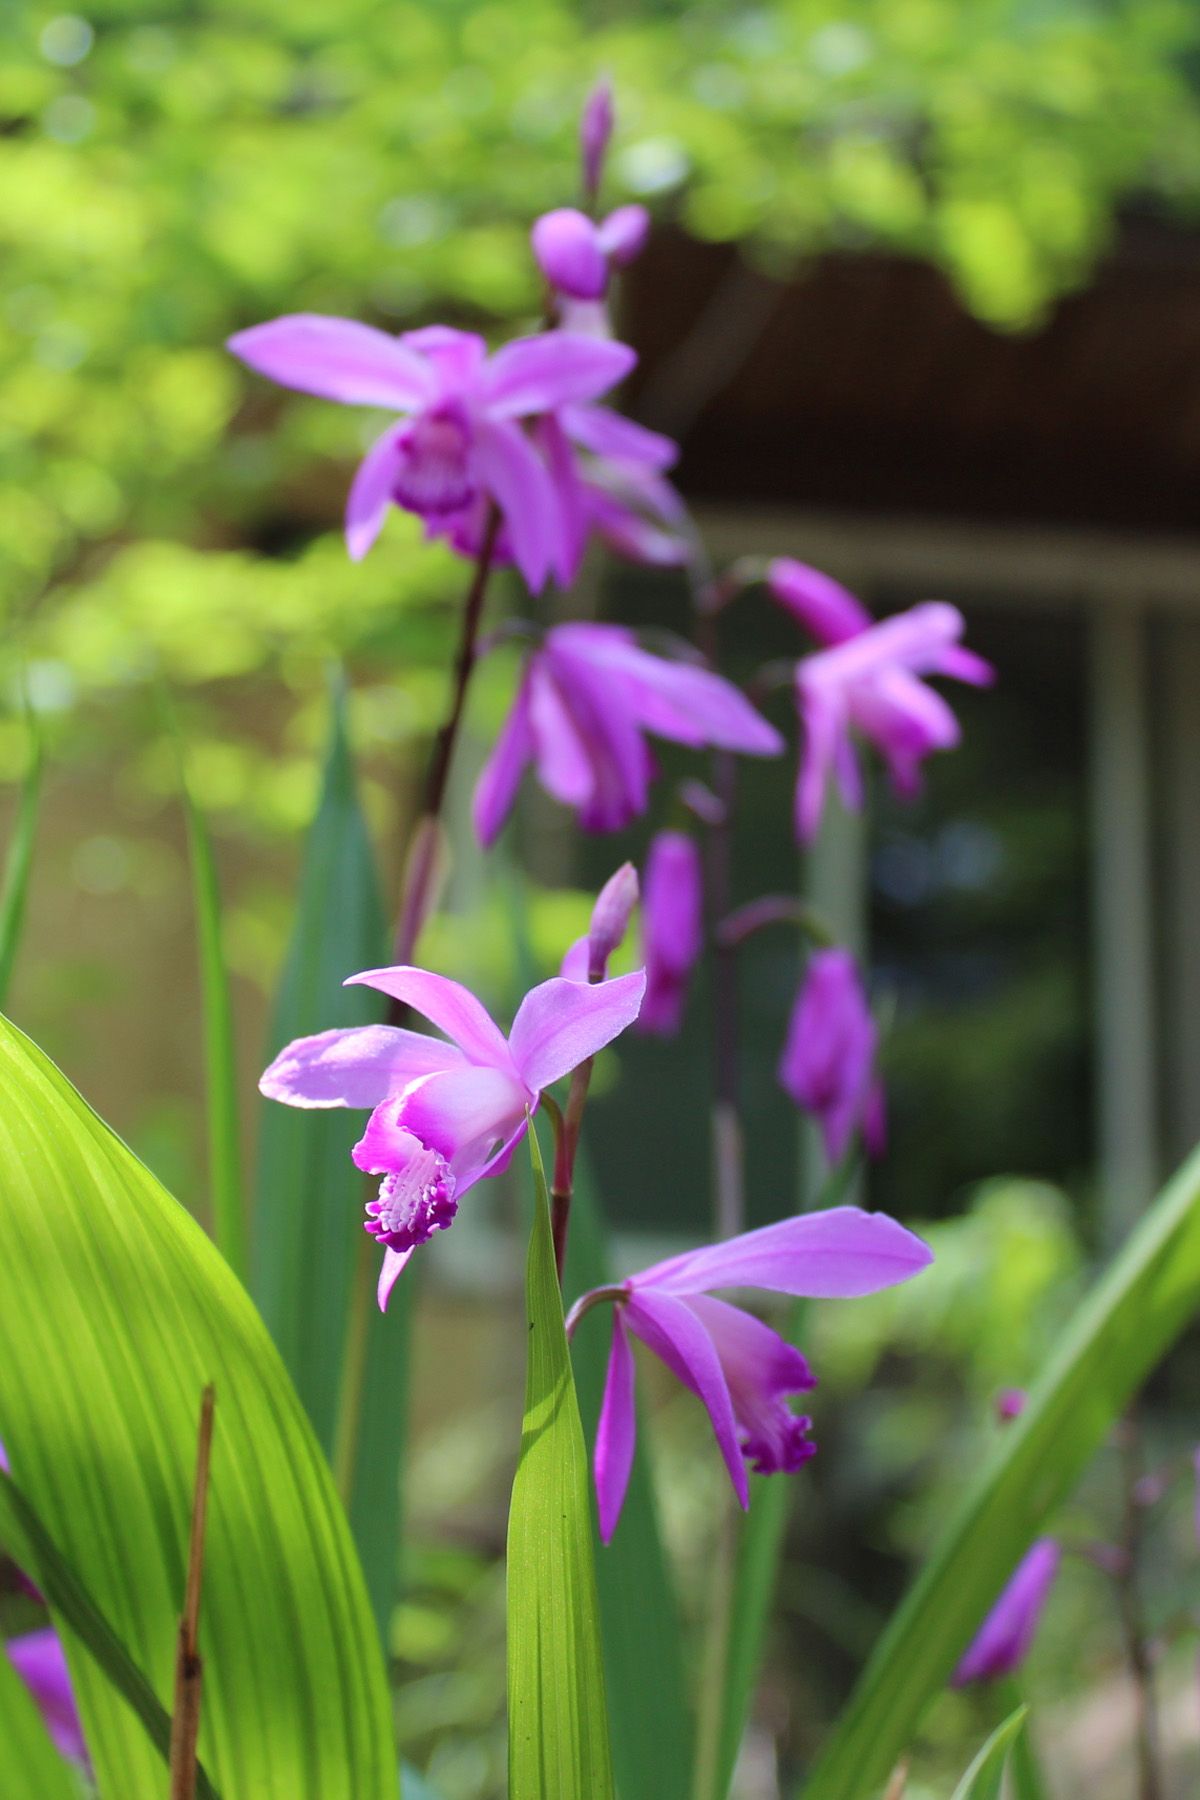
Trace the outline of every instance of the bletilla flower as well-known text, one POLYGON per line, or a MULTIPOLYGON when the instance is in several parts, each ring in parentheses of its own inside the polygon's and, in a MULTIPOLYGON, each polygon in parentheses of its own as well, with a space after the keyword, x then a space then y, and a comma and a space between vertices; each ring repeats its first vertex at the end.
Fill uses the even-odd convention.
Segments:
POLYGON ((601 77, 591 89, 584 106, 580 123, 580 145, 584 191, 590 198, 594 198, 600 187, 607 148, 614 128, 615 114, 612 85, 608 77, 601 77))
POLYGON ((348 404, 389 408, 407 417, 388 428, 367 452, 352 483, 346 507, 346 538, 351 557, 361 559, 377 537, 391 504, 418 515, 433 529, 476 505, 493 501, 502 516, 512 555, 531 590, 539 590, 559 555, 562 526, 556 490, 543 461, 520 422, 548 414, 563 405, 594 400, 621 379, 636 361, 632 350, 607 340, 560 331, 514 340, 489 357, 482 337, 440 325, 396 336, 350 320, 297 313, 242 331, 229 339, 229 348, 252 368, 285 386, 348 404))
POLYGON ((965 622, 955 606, 929 601, 872 626, 799 662, 796 673, 796 697, 805 738, 796 793, 796 830, 803 842, 813 838, 820 822, 827 780, 835 776, 845 805, 855 810, 862 805, 862 781, 851 733, 855 731, 875 745, 886 761, 894 789, 907 798, 918 791, 920 763, 932 751, 954 746, 961 736, 957 721, 946 701, 919 677, 940 674, 982 687, 994 678, 989 664, 959 644, 965 622))
POLYGON ((875 1073, 877 1031, 854 957, 846 949, 832 948, 813 952, 805 977, 797 994, 778 1071, 780 1083, 796 1104, 819 1120, 829 1163, 839 1162, 857 1129, 862 1128, 870 1154, 879 1155, 883 1149, 884 1117, 882 1086, 875 1073))
POLYGON ((647 987, 636 1029, 649 1035, 672 1036, 679 1031, 686 999, 689 977, 703 947, 703 896, 700 857, 694 839, 685 833, 669 830, 655 835, 647 855, 642 912, 642 945, 647 987))
POLYGON ((610 1043, 637 1015, 646 981, 641 971, 594 985, 556 977, 533 989, 521 1003, 507 1039, 477 998, 457 982, 417 968, 398 965, 354 975, 345 985, 367 984, 420 1013, 445 1035, 444 1039, 386 1025, 336 1029, 291 1042, 261 1077, 260 1090, 269 1097, 297 1107, 348 1107, 373 1109, 353 1159, 365 1172, 383 1177, 377 1200, 368 1203, 366 1229, 385 1251, 378 1292, 381 1309, 416 1247, 453 1222, 460 1199, 475 1183, 506 1168, 543 1090, 610 1043))
POLYGON ((831 646, 845 641, 868 629, 874 622, 871 614, 850 591, 832 577, 795 559, 778 557, 767 566, 766 585, 771 595, 821 644, 831 646))
POLYGON ((738 1501, 749 1506, 748 1466, 758 1473, 793 1472, 814 1454, 809 1418, 792 1412, 787 1399, 816 1385, 804 1356, 776 1332, 739 1307, 714 1297, 714 1290, 750 1288, 812 1298, 864 1296, 908 1279, 932 1261, 928 1246, 888 1216, 845 1207, 795 1217, 659 1263, 615 1287, 592 1290, 573 1306, 566 1325, 570 1336, 584 1312, 603 1300, 614 1302, 613 1338, 593 1458, 601 1534, 607 1543, 615 1530, 626 1491, 635 1447, 636 1421, 631 1333, 642 1340, 705 1405, 738 1501))
POLYGON ((576 623, 553 627, 530 657, 510 715, 479 779, 474 796, 474 818, 478 837, 486 845, 494 841, 509 814, 526 767, 534 762, 540 783, 554 798, 575 809, 585 830, 617 830, 645 811, 655 765, 644 734, 650 733, 693 747, 712 745, 753 755, 777 755, 783 741, 736 688, 702 666, 654 655, 640 648, 631 632, 616 626, 576 623))
POLYGON ((1037 1539, 1018 1566, 962 1658, 951 1680, 954 1686, 999 1679, 1015 1672, 1029 1651, 1060 1562, 1060 1548, 1052 1538, 1037 1539))
POLYGON ((650 217, 645 207, 635 204, 622 206, 597 223, 575 208, 560 208, 541 216, 530 230, 533 254, 545 279, 554 290, 572 300, 595 301, 605 296, 612 270, 627 266, 642 251, 649 233, 650 217))
POLYGON ((64 1649, 56 1631, 51 1627, 44 1627, 9 1640, 3 1644, 4 1652, 38 1707, 52 1742, 62 1756, 86 1770, 89 1761, 64 1649))

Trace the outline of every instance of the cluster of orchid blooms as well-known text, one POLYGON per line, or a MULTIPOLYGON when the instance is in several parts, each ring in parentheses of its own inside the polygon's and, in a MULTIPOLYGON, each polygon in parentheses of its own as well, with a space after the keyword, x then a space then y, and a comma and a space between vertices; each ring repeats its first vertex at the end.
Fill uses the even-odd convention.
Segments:
MULTIPOLYGON (((293 390, 395 414, 366 453, 349 488, 344 527, 350 557, 366 555, 393 505, 422 519, 427 534, 480 565, 513 564, 531 595, 570 585, 593 536, 630 560, 689 573, 699 612, 711 614, 760 584, 815 646, 797 657, 792 677, 801 738, 794 825, 802 843, 814 839, 831 782, 849 808, 864 801, 857 741, 874 746, 900 795, 914 793, 925 757, 958 742, 957 719, 927 676, 986 685, 992 670, 962 645, 963 617, 951 604, 926 603, 878 623, 835 579, 792 559, 740 564, 716 582, 700 579, 688 513, 667 475, 677 446, 600 403, 635 365, 634 351, 614 340, 606 303, 613 274, 638 255, 650 221, 637 205, 593 218, 612 121, 611 93, 602 83, 587 102, 581 132, 585 210, 559 208, 533 226, 532 251, 547 285, 546 328, 491 352, 478 334, 439 325, 397 335, 346 319, 294 314, 237 333, 229 347, 250 368, 293 390)), ((289 1043, 261 1078, 263 1094, 295 1107, 356 1107, 370 1114, 353 1160, 380 1183, 365 1224, 384 1252, 378 1290, 381 1307, 416 1249, 453 1223, 460 1201, 476 1183, 504 1171, 549 1091, 629 1028, 666 1036, 680 1030, 691 972, 722 921, 706 920, 702 849, 690 830, 666 829, 649 842, 642 879, 626 864, 599 897, 588 936, 568 950, 560 974, 527 993, 506 1036, 474 994, 444 975, 405 964, 349 975, 429 1022, 439 1036, 392 1024, 324 1032, 289 1043), (606 966, 629 926, 640 888, 642 969, 610 979, 606 966)), ((613 1306, 612 1346, 594 1458, 601 1535, 607 1543, 617 1526, 631 1467, 636 1426, 632 1333, 705 1405, 738 1502, 749 1504, 748 1472, 796 1471, 814 1452, 809 1418, 790 1407, 815 1381, 800 1351, 721 1291, 852 1298, 907 1280, 932 1260, 925 1243, 888 1216, 842 1206, 781 1221, 669 1259, 575 1301, 566 1329, 601 1302, 613 1306)), ((648 812, 657 769, 649 738, 755 758, 781 755, 785 741, 751 701, 682 640, 664 655, 619 625, 564 620, 539 632, 474 796, 474 828, 485 847, 501 833, 527 771, 590 832, 615 832, 648 812)), ((789 1021, 777 1072, 786 1092, 819 1122, 831 1164, 859 1137, 877 1154, 884 1131, 876 1029, 859 969, 848 951, 825 944, 813 951, 789 1021)), ((960 1666, 960 1680, 1001 1674, 1022 1654, 1058 1555, 1036 1545, 960 1666)), ((58 1639, 44 1631, 5 1646, 69 1756, 84 1757, 58 1639)), ((689 808, 702 828, 725 821, 718 797, 693 781, 689 808)))

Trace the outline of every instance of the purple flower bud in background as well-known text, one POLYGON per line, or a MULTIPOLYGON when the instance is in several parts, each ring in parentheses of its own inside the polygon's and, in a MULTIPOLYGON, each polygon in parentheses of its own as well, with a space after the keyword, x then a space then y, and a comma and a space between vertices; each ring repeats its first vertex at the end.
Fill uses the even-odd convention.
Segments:
POLYGON ((597 982, 605 978, 609 959, 623 942, 632 912, 639 898, 639 884, 637 872, 632 863, 625 862, 609 879, 600 892, 593 909, 588 933, 573 944, 563 958, 559 974, 568 979, 597 982))
POLYGON ((1062 1556, 1058 1545, 1052 1538, 1037 1540, 1016 1568, 952 1676, 952 1686, 995 1680, 1014 1673, 1028 1653, 1062 1556))
POLYGON ((696 663, 655 656, 640 648, 631 632, 617 626, 573 622, 552 628, 530 658, 508 719, 476 785, 473 808, 476 831, 483 845, 494 841, 509 814, 526 767, 533 762, 541 785, 559 801, 576 809, 584 830, 618 830, 646 811, 654 765, 644 734, 651 733, 695 748, 711 745, 755 755, 775 755, 783 747, 778 735, 734 686, 696 663))
POLYGON ((607 149, 614 129, 615 115, 613 92, 611 82, 607 76, 603 76, 594 85, 585 102, 580 123, 580 143, 584 191, 593 200, 600 188, 607 149))
POLYGON ((856 636, 874 623, 872 616, 851 592, 830 576, 794 559, 780 558, 772 561, 767 568, 766 584, 771 595, 822 645, 832 646, 856 636))
POLYGON ((648 238, 650 227, 650 214, 643 205, 630 203, 617 208, 604 219, 597 229, 596 240, 600 250, 612 266, 623 269, 640 254, 648 238))
POLYGON ((736 1496, 743 1508, 749 1505, 747 1466, 762 1474, 795 1471, 816 1452, 807 1435, 812 1421, 792 1412, 787 1399, 816 1385, 806 1360, 795 1347, 743 1309, 712 1296, 715 1290, 752 1288, 800 1297, 845 1298, 872 1293, 909 1279, 933 1261, 928 1246, 889 1217, 844 1206, 795 1217, 659 1263, 614 1288, 591 1291, 574 1305, 566 1323, 569 1336, 585 1312, 602 1300, 614 1300, 612 1348, 593 1455, 601 1538, 611 1540, 623 1505, 635 1448, 634 1364, 628 1333, 636 1335, 705 1405, 736 1496))
POLYGON ((2 1647, 18 1676, 35 1701, 51 1739, 60 1755, 87 1770, 89 1762, 78 1711, 62 1643, 53 1627, 45 1627, 7 1641, 2 1647))
POLYGON ((682 1021, 689 978, 703 947, 703 889, 699 852, 692 837, 677 831, 663 831, 653 838, 647 855, 642 914, 642 946, 648 984, 637 1026, 645 1034, 670 1037, 678 1032, 682 1021))
POLYGON ((882 1154, 884 1135, 882 1087, 875 1074, 877 1031, 854 957, 846 949, 834 948, 815 951, 795 1000, 778 1072, 780 1083, 796 1104, 819 1120, 828 1161, 835 1164, 843 1156, 856 1129, 862 1128, 870 1154, 882 1154))
POLYGON ((608 284, 608 262, 595 224, 577 209, 560 208, 541 216, 532 227, 531 242, 535 258, 543 275, 552 287, 574 299, 587 301, 601 299, 608 284))
POLYGON ((1001 1422, 1010 1422, 1020 1416, 1027 1404, 1027 1395, 1025 1391, 1017 1388, 1009 1388, 1001 1391, 996 1399, 995 1406, 997 1418, 1001 1422))

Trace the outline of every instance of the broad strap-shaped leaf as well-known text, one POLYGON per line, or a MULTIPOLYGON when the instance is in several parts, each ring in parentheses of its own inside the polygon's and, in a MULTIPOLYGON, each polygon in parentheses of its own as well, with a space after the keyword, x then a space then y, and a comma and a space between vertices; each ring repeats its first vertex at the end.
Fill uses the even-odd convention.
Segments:
MULTIPOLYGON (((618 1530, 612 1543, 595 1554, 613 1762, 621 1800, 687 1800, 691 1784, 692 1740, 678 1606, 662 1541, 651 1475, 643 1444, 639 1442, 618 1530)), ((565 1274, 567 1293, 572 1296, 612 1281, 613 1272, 594 1195, 594 1176, 583 1155, 577 1159, 565 1274)), ((611 1333, 608 1309, 601 1308, 583 1321, 571 1347, 581 1410, 588 1427, 586 1441, 591 1443, 602 1399, 611 1333)))
POLYGON ((0 891, 0 1008, 5 1004, 22 933, 33 857, 33 849, 39 808, 43 760, 40 735, 35 715, 28 710, 29 754, 16 821, 5 859, 3 881, 0 891))
MULTIPOLYGON (((29 1504, 9 1476, 0 1471, 0 1547, 27 1574, 32 1576, 65 1629, 81 1644, 133 1710, 166 1765, 169 1759, 171 1718, 74 1571, 70 1568, 29 1504)), ((199 1767, 196 1780, 197 1800, 218 1800, 205 1771, 199 1767)))
POLYGON ((1025 1722, 1027 1708, 1021 1707, 1000 1724, 981 1748, 956 1788, 951 1800, 999 1800, 1004 1773, 1013 1745, 1025 1722))
MULTIPOLYGON (((262 1101, 254 1222, 254 1292, 324 1447, 346 1462, 343 1486, 381 1637, 385 1637, 396 1588, 400 1508, 400 1467, 405 1431, 413 1271, 399 1284, 385 1317, 374 1302, 376 1252, 369 1257, 361 1220, 368 1187, 349 1154, 364 1125, 364 1114, 340 1109, 300 1110, 262 1101)), ((384 917, 370 840, 359 802, 347 732, 344 688, 339 681, 332 694, 331 732, 318 810, 306 841, 295 920, 273 1015, 269 1056, 292 1038, 336 1027, 373 1023, 382 1016, 383 1001, 371 988, 342 986, 346 976, 388 960, 384 917)))
POLYGON ((994 1454, 971 1483, 955 1516, 881 1640, 805 1788, 805 1800, 859 1800, 880 1785, 911 1740, 928 1705, 941 1690, 978 1626, 1052 1509, 1065 1497, 1151 1370, 1200 1308, 1200 1153, 1195 1153, 1163 1192, 1072 1320, 1020 1417, 1007 1426, 994 1454))
POLYGON ((37 1706, 4 1651, 0 1647, 0 1792, 6 1800, 79 1800, 79 1783, 51 1740, 37 1706))
POLYGON ((593 1552, 593 1533, 586 1452, 563 1320, 562 1301, 555 1265, 545 1177, 535 1132, 528 1134, 534 1168, 535 1210, 526 1271, 528 1350, 524 1420, 519 1463, 512 1492, 507 1551, 509 1763, 509 1800, 612 1800, 613 1788, 593 1552))
MULTIPOLYGON (((163 1704, 170 1703, 193 1483, 196 1409, 205 1383, 215 1382, 219 1401, 213 1453, 200 1641, 206 1672, 198 1754, 225 1800, 394 1800, 397 1780, 386 1679, 360 1569, 328 1467, 263 1323, 213 1243, 87 1106, 57 1069, 7 1021, 0 1021, 0 1414, 14 1479, 50 1536, 163 1704)), ((66 1636, 71 1669, 103 1800, 162 1792, 162 1762, 138 1719, 98 1666, 66 1636)))

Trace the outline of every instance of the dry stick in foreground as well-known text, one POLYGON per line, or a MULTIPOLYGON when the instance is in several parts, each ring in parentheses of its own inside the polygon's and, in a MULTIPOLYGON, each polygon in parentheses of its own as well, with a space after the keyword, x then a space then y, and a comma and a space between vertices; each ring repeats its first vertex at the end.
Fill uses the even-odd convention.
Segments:
POLYGON ((210 1384, 203 1390, 198 1431, 197 1454, 184 1608, 179 1629, 170 1751, 170 1800, 194 1800, 197 1764, 196 1753, 200 1718, 202 1663, 198 1650, 198 1629, 215 1397, 214 1387, 210 1384))

